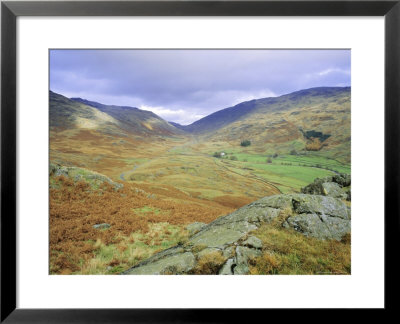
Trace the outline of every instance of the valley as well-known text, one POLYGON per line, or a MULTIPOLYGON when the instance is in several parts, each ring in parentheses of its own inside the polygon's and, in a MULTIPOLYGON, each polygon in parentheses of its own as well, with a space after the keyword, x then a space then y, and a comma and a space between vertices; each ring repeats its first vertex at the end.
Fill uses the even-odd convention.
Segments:
POLYGON ((315 179, 333 176, 339 173, 351 174, 350 135, 350 88, 314 88, 279 97, 254 100, 212 114, 188 126, 174 125, 150 112, 130 107, 108 106, 78 98, 69 99, 50 91, 50 162, 58 170, 50 174, 50 274, 113 274, 118 273, 157 252, 187 240, 186 225, 196 222, 208 223, 239 208, 263 197, 279 194, 297 193, 315 179), (96 174, 104 175, 109 181, 96 183, 96 174), (94 224, 110 224, 108 229, 93 229, 94 224), (116 191, 109 183, 123 185, 116 191))

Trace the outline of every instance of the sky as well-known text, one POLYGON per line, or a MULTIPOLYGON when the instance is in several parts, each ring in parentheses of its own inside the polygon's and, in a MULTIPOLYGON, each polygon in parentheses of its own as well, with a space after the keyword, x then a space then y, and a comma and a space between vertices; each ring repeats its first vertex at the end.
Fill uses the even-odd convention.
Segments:
POLYGON ((50 50, 50 90, 68 97, 77 97, 110 105, 124 105, 152 111, 166 120, 186 125, 214 112, 248 100, 278 96, 303 89, 324 86, 351 86, 351 50, 50 50))

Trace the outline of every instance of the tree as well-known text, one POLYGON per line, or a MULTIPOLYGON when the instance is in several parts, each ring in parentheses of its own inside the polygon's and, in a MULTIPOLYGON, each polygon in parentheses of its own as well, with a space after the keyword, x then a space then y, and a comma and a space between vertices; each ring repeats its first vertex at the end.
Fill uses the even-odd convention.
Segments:
POLYGON ((251 145, 251 141, 249 140, 242 140, 240 145, 244 147, 246 147, 251 145))
POLYGON ((319 139, 320 138, 314 138, 316 139, 312 139, 311 142, 308 143, 305 148, 306 148, 307 151, 319 151, 322 147, 323 146, 319 139))

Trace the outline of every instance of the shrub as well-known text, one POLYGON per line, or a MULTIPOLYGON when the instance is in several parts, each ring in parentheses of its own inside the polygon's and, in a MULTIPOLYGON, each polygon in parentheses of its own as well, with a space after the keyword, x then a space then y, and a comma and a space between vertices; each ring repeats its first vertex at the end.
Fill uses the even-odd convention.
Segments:
POLYGON ((231 155, 230 160, 235 161, 239 160, 238 159, 236 156, 232 156, 231 155))
POLYGON ((272 162, 271 158, 269 158, 265 161, 270 164, 271 162, 272 164, 272 162))
POLYGON ((278 156, 278 154, 276 153, 274 153, 273 158, 277 158, 278 156))
POLYGON ((244 147, 246 147, 251 145, 251 141, 249 140, 242 140, 240 145, 244 147))
POLYGON ((213 157, 220 158, 220 156, 221 156, 219 152, 214 152, 213 157))
POLYGON ((305 147, 307 151, 319 151, 322 147, 323 146, 319 139, 318 138, 314 138, 316 139, 312 139, 307 145, 306 143, 306 147, 305 147))
POLYGON ((294 149, 290 151, 290 155, 297 155, 298 154, 296 150, 294 149))
POLYGON ((304 134, 304 136, 308 139, 318 138, 321 142, 323 142, 332 135, 328 134, 323 134, 322 132, 314 131, 316 130, 312 130, 310 131, 306 131, 304 134))

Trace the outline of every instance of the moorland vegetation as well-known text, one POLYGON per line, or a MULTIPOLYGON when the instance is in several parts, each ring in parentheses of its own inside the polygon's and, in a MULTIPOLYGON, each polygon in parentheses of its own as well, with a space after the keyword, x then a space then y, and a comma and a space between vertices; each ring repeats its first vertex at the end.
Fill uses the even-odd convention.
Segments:
MULTIPOLYGON (((313 88, 278 97, 253 100, 216 112, 188 126, 167 122, 153 113, 130 107, 108 106, 78 98, 70 99, 50 91, 50 223, 50 274, 113 274, 120 273, 151 256, 178 244, 183 244, 190 238, 186 226, 195 222, 209 223, 265 196, 296 193, 318 178, 330 177, 339 173, 350 174, 350 115, 350 88, 313 88), (102 224, 109 224, 104 227, 93 227, 102 224)), ((266 224, 257 235, 267 247, 274 243, 278 252, 273 257, 266 255, 250 265, 250 273, 314 273, 324 268, 332 272, 349 272, 350 240, 320 240, 266 224), (313 257, 314 262, 306 258, 306 254, 313 257), (309 262, 319 264, 315 269, 309 262), (285 247, 287 254, 279 254, 285 247)))

